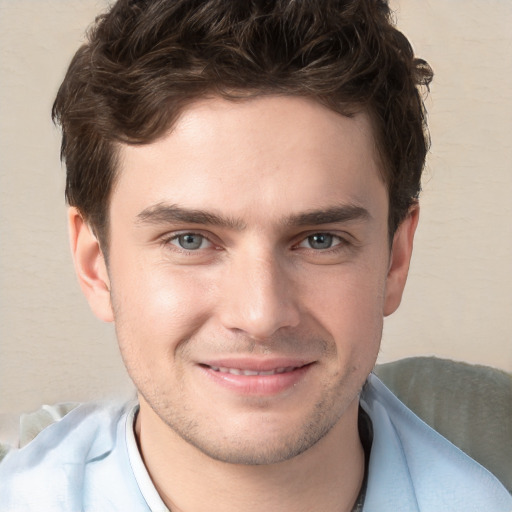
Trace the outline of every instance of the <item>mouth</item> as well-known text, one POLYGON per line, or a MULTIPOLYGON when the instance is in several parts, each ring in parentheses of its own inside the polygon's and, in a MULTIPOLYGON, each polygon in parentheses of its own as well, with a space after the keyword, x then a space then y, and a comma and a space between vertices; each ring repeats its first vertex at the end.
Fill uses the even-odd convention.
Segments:
POLYGON ((269 370, 261 370, 263 371, 234 368, 224 367, 208 366, 211 370, 222 373, 228 373, 233 375, 254 376, 266 376, 286 373, 296 370, 303 366, 295 366, 281 367, 269 370))
POLYGON ((271 360, 261 361, 248 359, 235 361, 218 361, 199 364, 199 367, 208 378, 216 384, 237 394, 262 396, 275 395, 295 387, 303 381, 313 366, 314 362, 283 360, 271 360))

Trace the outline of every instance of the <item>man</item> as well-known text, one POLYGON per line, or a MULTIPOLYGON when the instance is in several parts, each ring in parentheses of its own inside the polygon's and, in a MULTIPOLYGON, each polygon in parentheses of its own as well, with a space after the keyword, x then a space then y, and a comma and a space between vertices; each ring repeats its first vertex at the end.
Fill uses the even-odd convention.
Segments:
POLYGON ((104 321, 114 322, 124 363, 138 391, 138 404, 81 406, 44 431, 24 449, 8 455, 0 467, 0 510, 117 510, 226 511, 237 510, 320 511, 511 511, 512 498, 494 477, 423 424, 371 374, 380 345, 383 317, 396 311, 405 285, 418 215, 417 200, 427 144, 419 87, 432 79, 429 65, 415 58, 408 42, 390 23, 389 7, 381 0, 346 1, 120 0, 98 22, 73 60, 56 99, 53 113, 63 130, 62 154, 66 162, 71 244, 79 282, 95 314, 104 321))

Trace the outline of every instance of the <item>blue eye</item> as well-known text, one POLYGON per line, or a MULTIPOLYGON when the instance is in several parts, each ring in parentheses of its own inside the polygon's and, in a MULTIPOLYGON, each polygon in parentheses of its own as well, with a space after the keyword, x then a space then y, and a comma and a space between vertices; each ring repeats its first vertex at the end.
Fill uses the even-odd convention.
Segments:
POLYGON ((321 234, 316 234, 308 237, 308 241, 310 245, 313 249, 327 249, 331 247, 333 242, 333 236, 328 234, 324 234, 320 233, 321 234))
POLYGON ((301 247, 305 247, 310 248, 316 250, 326 250, 338 245, 342 243, 341 239, 337 236, 327 233, 315 233, 302 241, 299 245, 301 247))
POLYGON ((194 233, 185 233, 180 235, 175 236, 171 241, 172 244, 178 246, 182 249, 192 251, 207 247, 209 242, 204 236, 194 233))

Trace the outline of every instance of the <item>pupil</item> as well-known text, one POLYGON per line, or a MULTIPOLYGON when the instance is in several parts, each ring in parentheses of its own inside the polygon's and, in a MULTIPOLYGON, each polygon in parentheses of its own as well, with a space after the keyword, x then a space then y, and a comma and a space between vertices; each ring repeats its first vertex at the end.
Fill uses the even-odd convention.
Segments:
POLYGON ((201 245, 201 237, 191 234, 185 234, 180 237, 180 245, 185 249, 198 249, 201 245))
POLYGON ((326 234, 318 234, 311 236, 309 240, 312 247, 316 249, 325 249, 330 247, 332 243, 332 235, 326 234))

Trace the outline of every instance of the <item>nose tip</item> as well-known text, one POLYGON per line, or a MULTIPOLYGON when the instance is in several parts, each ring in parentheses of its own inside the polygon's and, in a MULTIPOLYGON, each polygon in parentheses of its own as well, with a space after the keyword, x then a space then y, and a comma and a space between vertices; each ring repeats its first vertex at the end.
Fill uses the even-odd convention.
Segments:
POLYGON ((222 324, 226 329, 242 332, 247 336, 255 340, 267 340, 280 329, 296 327, 299 323, 300 317, 295 288, 293 281, 281 267, 275 259, 267 259, 263 261, 259 260, 253 265, 247 260, 242 264, 230 269, 229 277, 222 289, 222 297, 220 307, 220 316, 222 324))

